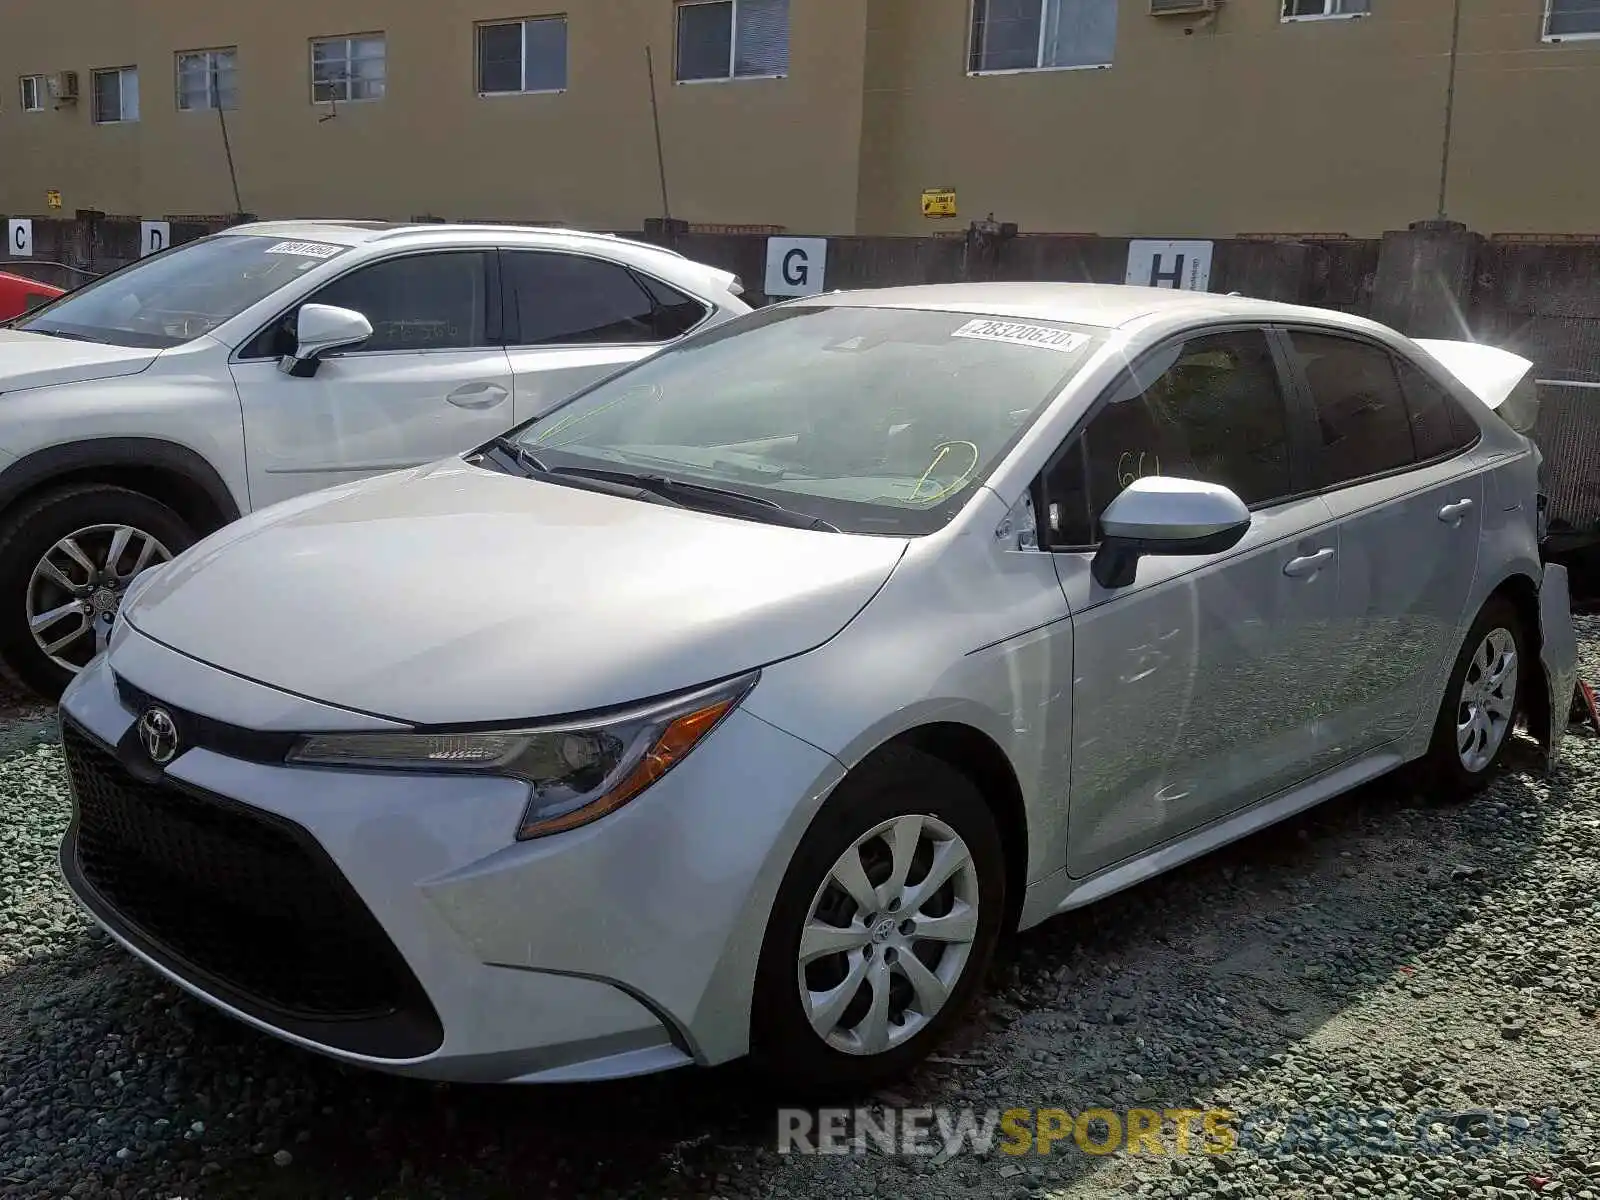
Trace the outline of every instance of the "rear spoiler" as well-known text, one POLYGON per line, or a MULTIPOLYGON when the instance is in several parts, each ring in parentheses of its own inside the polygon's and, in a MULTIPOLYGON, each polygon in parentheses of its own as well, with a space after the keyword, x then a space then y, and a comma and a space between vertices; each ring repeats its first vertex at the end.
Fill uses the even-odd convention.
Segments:
POLYGON ((1531 373, 1534 365, 1532 361, 1505 350, 1475 342, 1431 339, 1415 339, 1416 343, 1443 366, 1518 433, 1529 434, 1534 427, 1538 406, 1536 385, 1531 373))
POLYGON ((741 279, 734 273, 719 268, 707 267, 708 273, 716 284, 720 286, 735 296, 741 296, 745 292, 741 279))

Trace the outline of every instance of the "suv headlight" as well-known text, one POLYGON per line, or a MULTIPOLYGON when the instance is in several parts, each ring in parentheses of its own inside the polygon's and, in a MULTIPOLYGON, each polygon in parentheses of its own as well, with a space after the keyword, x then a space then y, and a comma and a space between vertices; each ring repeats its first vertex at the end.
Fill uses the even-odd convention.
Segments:
POLYGON ((573 829, 603 817, 628 803, 674 767, 730 713, 757 682, 758 672, 668 701, 593 720, 533 728, 491 731, 321 734, 304 736, 289 753, 288 762, 305 765, 434 773, 477 773, 511 778, 527 783, 530 797, 516 835, 521 841, 573 829))

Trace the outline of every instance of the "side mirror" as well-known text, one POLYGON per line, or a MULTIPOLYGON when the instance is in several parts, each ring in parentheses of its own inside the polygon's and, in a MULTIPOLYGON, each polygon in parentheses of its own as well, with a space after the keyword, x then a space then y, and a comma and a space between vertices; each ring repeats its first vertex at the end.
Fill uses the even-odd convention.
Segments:
POLYGON ((1185 479, 1154 476, 1136 480, 1115 498, 1100 517, 1103 539, 1090 567, 1094 578, 1103 588, 1125 588, 1135 582, 1138 559, 1146 555, 1203 555, 1221 553, 1237 545, 1251 526, 1251 514, 1237 494, 1220 485, 1185 479))
POLYGON ((308 302, 298 310, 295 329, 296 345, 295 352, 280 359, 279 366, 284 373, 297 377, 307 377, 315 374, 321 357, 332 350, 362 343, 373 335, 372 325, 364 315, 353 310, 308 302))

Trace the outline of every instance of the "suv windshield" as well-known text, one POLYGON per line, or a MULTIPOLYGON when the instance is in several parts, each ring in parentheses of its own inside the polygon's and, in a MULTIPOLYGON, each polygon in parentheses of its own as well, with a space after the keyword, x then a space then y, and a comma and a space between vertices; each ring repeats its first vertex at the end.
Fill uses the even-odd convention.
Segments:
POLYGON ((21 330, 131 347, 164 349, 198 338, 308 271, 349 249, 345 246, 256 235, 227 234, 204 238, 154 255, 95 281, 30 314, 11 327, 21 330))
POLYGON ((787 305, 755 313, 687 340, 593 387, 521 431, 517 442, 549 469, 602 466, 737 490, 856 533, 920 535, 944 526, 1103 340, 1105 330, 1031 319, 996 319, 967 313, 868 307, 787 305))

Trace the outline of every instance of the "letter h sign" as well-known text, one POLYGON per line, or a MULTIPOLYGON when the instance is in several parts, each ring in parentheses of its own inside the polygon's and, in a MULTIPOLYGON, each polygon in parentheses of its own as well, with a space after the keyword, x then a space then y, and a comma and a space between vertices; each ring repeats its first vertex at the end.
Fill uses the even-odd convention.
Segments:
POLYGON ((1133 240, 1129 245, 1125 283, 1132 285, 1201 291, 1208 291, 1214 246, 1211 241, 1179 241, 1133 240))

